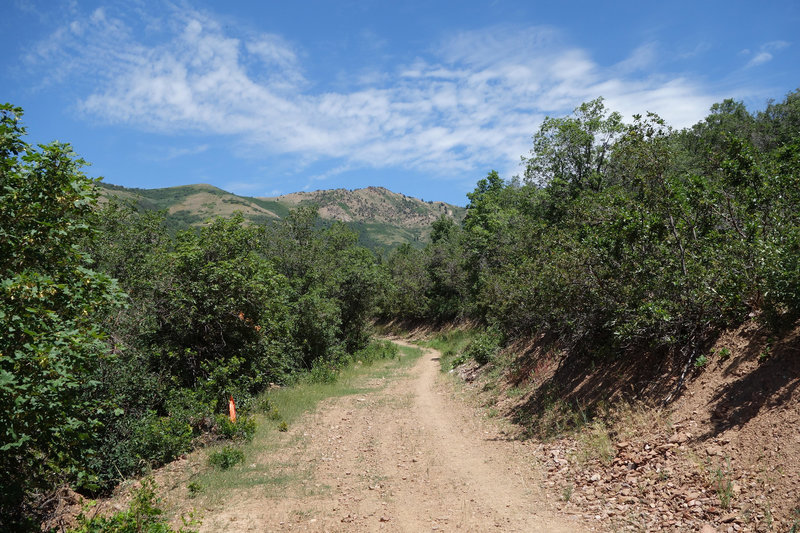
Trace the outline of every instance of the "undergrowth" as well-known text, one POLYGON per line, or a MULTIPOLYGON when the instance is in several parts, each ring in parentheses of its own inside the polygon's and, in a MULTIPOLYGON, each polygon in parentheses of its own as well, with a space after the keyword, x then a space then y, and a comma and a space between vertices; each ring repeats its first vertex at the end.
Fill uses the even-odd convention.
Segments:
POLYGON ((435 333, 430 339, 418 342, 420 345, 438 350, 442 354, 440 360, 440 367, 442 372, 446 372, 466 361, 464 354, 466 348, 478 334, 479 330, 472 328, 459 328, 435 333))
POLYGON ((222 470, 226 470, 237 464, 244 462, 244 454, 242 450, 231 446, 225 446, 218 450, 215 450, 210 452, 208 461, 209 465, 219 468, 222 470))
POLYGON ((118 512, 109 517, 101 516, 95 516, 88 518, 85 513, 78 516, 78 527, 71 529, 69 533, 170 533, 176 531, 180 533, 193 533, 197 531, 188 527, 198 526, 199 522, 192 517, 183 518, 184 526, 176 530, 170 527, 163 515, 163 510, 159 507, 160 501, 156 496, 156 484, 152 478, 144 478, 140 488, 134 495, 132 502, 127 510, 118 512))

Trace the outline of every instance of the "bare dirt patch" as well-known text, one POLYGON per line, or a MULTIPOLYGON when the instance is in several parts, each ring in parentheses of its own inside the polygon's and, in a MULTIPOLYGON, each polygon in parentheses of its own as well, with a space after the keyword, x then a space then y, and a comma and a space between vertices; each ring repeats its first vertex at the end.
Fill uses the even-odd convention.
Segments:
POLYGON ((780 336, 752 322, 723 334, 696 365, 692 366, 678 399, 664 407, 660 402, 674 387, 674 382, 664 378, 667 367, 653 361, 654 354, 642 354, 641 361, 622 360, 593 372, 585 368, 583 374, 563 366, 540 338, 516 347, 518 356, 510 355, 500 378, 497 369, 462 368, 467 388, 502 415, 528 426, 535 438, 528 440, 548 472, 542 484, 547 492, 560 494, 559 508, 566 512, 579 513, 601 530, 614 531, 738 531, 800 531, 800 359, 800 326, 780 336), (556 439, 536 434, 535 425, 575 424, 578 429, 556 439), (547 388, 558 385, 558 393, 550 394, 547 388))

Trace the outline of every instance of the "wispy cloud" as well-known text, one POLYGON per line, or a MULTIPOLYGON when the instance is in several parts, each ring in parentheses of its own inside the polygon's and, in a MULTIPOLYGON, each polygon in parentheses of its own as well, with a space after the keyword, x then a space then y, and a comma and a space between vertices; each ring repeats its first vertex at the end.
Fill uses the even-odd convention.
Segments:
POLYGON ((152 157, 157 160, 165 161, 185 157, 194 156, 206 152, 210 147, 207 143, 195 146, 187 147, 166 147, 153 155, 152 157))
MULTIPOLYGON (((789 46, 790 43, 783 41, 771 41, 760 46, 760 51, 751 58, 746 65, 745 68, 749 68, 761 65, 771 61, 774 57, 773 53, 789 46)), ((742 53, 746 55, 750 54, 750 50, 743 50, 742 53)))
POLYGON ((752 67, 769 62, 773 59, 773 55, 768 52, 761 52, 756 55, 746 64, 747 68, 752 67))
POLYGON ((657 47, 656 43, 647 43, 637 48, 631 53, 629 57, 619 63, 615 66, 617 71, 621 74, 629 74, 636 71, 645 70, 652 66, 657 56, 657 47))
POLYGON ((354 73, 353 89, 321 93, 305 75, 299 51, 279 35, 233 35, 210 14, 198 11, 175 11, 166 23, 152 25, 163 29, 156 39, 138 37, 127 19, 99 9, 88 16, 68 22, 29 57, 32 64, 57 65, 49 82, 58 83, 79 77, 93 81, 78 100, 81 111, 98 120, 164 133, 186 132, 234 136, 244 148, 268 154, 294 154, 303 164, 331 158, 333 169, 317 175, 320 180, 345 168, 399 166, 450 176, 494 166, 508 173, 518 172, 519 156, 528 149, 530 137, 544 116, 565 113, 583 101, 603 95, 611 107, 627 114, 656 111, 675 126, 686 126, 700 119, 716 97, 682 77, 645 74, 654 60, 655 46, 647 43, 617 64, 605 67, 595 62, 587 51, 564 43, 557 28, 492 28, 449 35, 426 57, 411 58, 391 71, 372 71, 367 75, 354 73))

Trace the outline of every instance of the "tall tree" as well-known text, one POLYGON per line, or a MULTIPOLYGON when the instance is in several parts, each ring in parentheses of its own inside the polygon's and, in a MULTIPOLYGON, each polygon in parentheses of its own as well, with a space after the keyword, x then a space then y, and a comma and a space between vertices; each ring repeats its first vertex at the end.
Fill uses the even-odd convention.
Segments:
POLYGON ((104 334, 96 318, 111 307, 122 305, 123 295, 113 280, 88 268, 89 259, 78 246, 93 233, 90 225, 97 196, 94 182, 80 171, 86 162, 76 157, 68 144, 55 143, 33 147, 24 142, 25 129, 20 122, 22 110, 7 104, 0 106, 0 332, 0 443, 0 529, 18 528, 34 495, 50 488, 58 478, 90 484, 81 465, 93 454, 91 435, 108 403, 92 395, 97 383, 92 378, 99 362, 109 351, 103 341, 104 334))
POLYGON ((533 147, 529 157, 521 158, 526 166, 525 177, 527 181, 542 186, 563 187, 572 192, 588 189, 596 191, 601 189, 604 184, 609 162, 609 152, 615 141, 624 131, 621 115, 616 112, 608 113, 601 97, 582 104, 575 109, 572 116, 560 118, 547 117, 533 138, 533 147))

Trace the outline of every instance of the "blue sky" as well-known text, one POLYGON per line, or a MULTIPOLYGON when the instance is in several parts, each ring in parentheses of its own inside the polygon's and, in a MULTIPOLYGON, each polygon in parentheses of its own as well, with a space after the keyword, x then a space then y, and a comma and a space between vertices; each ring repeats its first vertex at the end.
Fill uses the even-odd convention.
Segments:
POLYGON ((0 21, 0 99, 23 107, 32 142, 67 141, 92 165, 86 173, 114 184, 147 188, 206 182, 242 195, 263 196, 306 190, 377 185, 412 196, 466 205, 466 193, 493 168, 507 179, 520 172, 519 159, 530 150, 531 138, 544 116, 563 116, 584 101, 603 95, 609 108, 629 115, 653 110, 675 127, 687 127, 703 118, 711 104, 731 96, 756 111, 800 86, 800 3, 793 1, 590 2, 576 1, 294 1, 244 0, 195 2, 10 0, 0 21))

